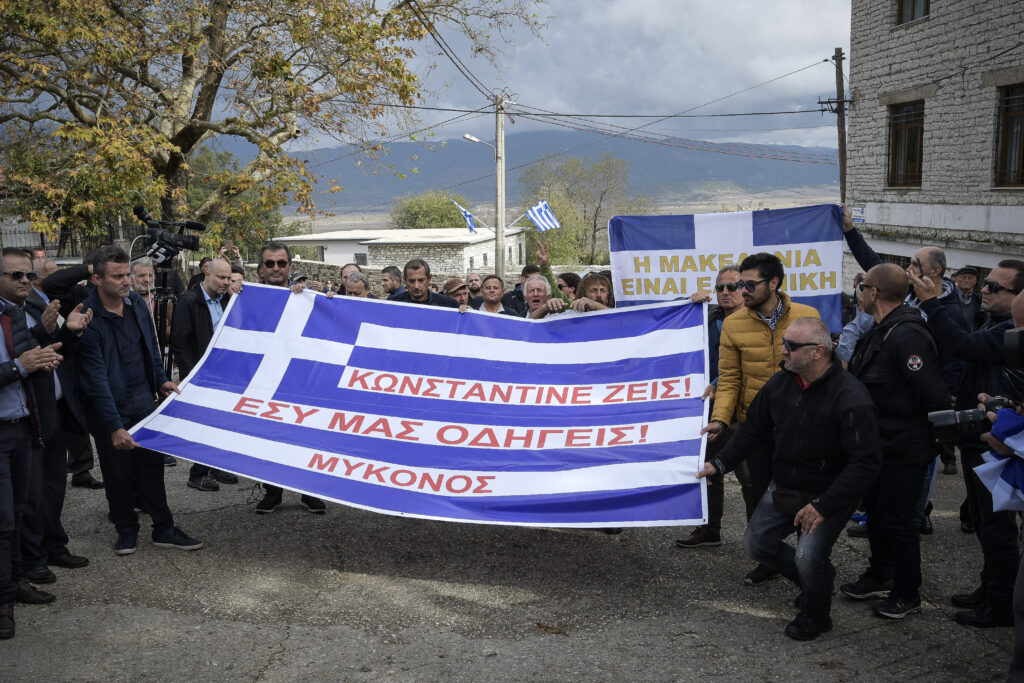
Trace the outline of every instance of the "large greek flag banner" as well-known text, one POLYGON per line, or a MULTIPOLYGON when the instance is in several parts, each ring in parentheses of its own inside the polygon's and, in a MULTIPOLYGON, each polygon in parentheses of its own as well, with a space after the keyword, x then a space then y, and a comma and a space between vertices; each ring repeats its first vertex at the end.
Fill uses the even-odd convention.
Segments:
POLYGON ((628 306, 675 299, 698 290, 712 291, 718 270, 728 265, 738 265, 749 253, 774 252, 784 264, 785 282, 780 287, 796 301, 815 307, 832 331, 841 331, 842 264, 843 244, 840 207, 836 205, 817 205, 807 207, 747 212, 662 216, 616 216, 609 221, 609 233, 613 286, 617 306, 628 306))
POLYGON ((137 442, 148 448, 347 505, 384 513, 453 521, 540 526, 591 527, 698 524, 706 519, 706 485, 694 478, 704 459, 700 431, 707 419, 701 395, 706 383, 705 306, 671 303, 584 314, 562 314, 539 321, 399 303, 324 295, 249 284, 231 303, 206 355, 174 396, 131 430, 137 442))

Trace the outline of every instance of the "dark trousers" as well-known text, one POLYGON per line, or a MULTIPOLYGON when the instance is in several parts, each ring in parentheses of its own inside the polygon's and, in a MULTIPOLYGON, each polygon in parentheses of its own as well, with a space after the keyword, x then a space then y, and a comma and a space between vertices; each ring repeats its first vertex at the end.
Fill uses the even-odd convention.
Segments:
POLYGON ((1013 600, 1013 606, 1015 629, 1015 645, 1007 683, 1019 683, 1024 682, 1024 563, 1020 563, 1017 574, 1013 600))
POLYGON ((89 433, 83 429, 67 407, 66 401, 62 400, 58 404, 58 409, 64 429, 64 435, 67 451, 67 472, 73 475, 88 472, 95 466, 93 448, 89 433))
POLYGON ((864 509, 868 515, 868 535, 871 554, 869 574, 880 581, 893 581, 892 597, 912 601, 920 599, 921 568, 918 502, 931 462, 923 465, 883 463, 880 474, 864 499, 864 509))
POLYGON ((983 553, 982 585, 986 588, 989 601, 996 611, 1008 611, 1012 602, 1013 591, 1018 569, 1019 557, 1018 531, 1016 513, 1012 511, 993 511, 993 500, 990 492, 972 469, 983 463, 982 450, 969 447, 961 447, 961 465, 966 486, 971 519, 974 525, 983 553))
MULTIPOLYGON (((153 536, 173 526, 173 518, 167 503, 164 481, 164 458, 162 454, 140 447, 130 450, 118 450, 114 448, 110 435, 94 431, 101 470, 105 484, 105 491, 112 522, 119 533, 129 532, 138 533, 140 526, 135 508, 136 496, 142 507, 151 517, 153 536)), ((134 425, 141 417, 127 422, 134 425)))
MULTIPOLYGON (((724 475, 716 474, 708 477, 708 487, 707 491, 708 503, 708 527, 716 531, 721 529, 721 520, 724 514, 724 475)), ((746 460, 739 463, 733 472, 740 484, 746 510, 746 517, 748 522, 763 493, 755 490, 746 460)), ((727 427, 717 439, 708 442, 705 455, 705 460, 710 460, 716 457, 724 448, 735 432, 738 425, 734 424, 727 427)))
POLYGON ((830 556, 834 544, 854 509, 844 510, 827 519, 811 534, 802 534, 794 524, 794 516, 776 511, 772 495, 776 485, 772 482, 764 494, 748 524, 744 539, 744 548, 750 558, 778 572, 786 578, 800 586, 802 592, 800 610, 818 625, 824 624, 830 614, 833 578, 830 556), (797 533, 796 549, 784 541, 792 533, 797 533))
POLYGON ((37 440, 29 421, 26 419, 14 424, 0 424, 0 606, 14 605, 17 582, 21 575, 21 558, 19 536, 19 526, 28 504, 33 452, 37 440))
POLYGON ((47 440, 40 454, 34 459, 29 507, 23 519, 20 538, 23 567, 26 569, 45 565, 50 557, 67 553, 68 536, 61 522, 67 480, 66 469, 67 451, 62 424, 59 417, 57 425, 51 438, 47 440))

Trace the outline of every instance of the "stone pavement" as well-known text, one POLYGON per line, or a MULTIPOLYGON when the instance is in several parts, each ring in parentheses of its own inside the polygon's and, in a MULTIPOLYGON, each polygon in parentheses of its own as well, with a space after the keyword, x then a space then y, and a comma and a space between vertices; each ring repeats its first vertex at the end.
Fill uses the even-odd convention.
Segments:
MULTIPOLYGON (((73 552, 91 557, 91 566, 76 571, 55 568, 59 581, 45 588, 59 597, 51 606, 18 606, 16 639, 0 642, 0 681, 491 681, 651 681, 696 679, 786 681, 1003 681, 1012 649, 1012 629, 974 630, 956 625, 948 597, 976 586, 981 557, 975 538, 961 533, 956 512, 964 491, 961 476, 939 476, 933 534, 923 539, 925 610, 898 622, 872 617, 869 604, 835 598, 833 631, 810 643, 791 642, 781 632, 794 613, 795 588, 778 579, 758 589, 743 585, 742 577, 753 566, 742 553, 742 501, 735 480, 727 479, 725 543, 718 548, 685 550, 674 547, 684 528, 628 529, 616 536, 596 532, 441 523, 379 515, 331 504, 325 516, 309 515, 289 491, 281 508, 263 518, 254 514, 250 481, 209 494, 186 488, 187 462, 167 470, 169 498, 179 525, 208 545, 193 553, 154 548, 144 525, 137 555, 116 557, 102 492, 69 489, 65 517, 73 552)), ((833 555, 840 581, 854 580, 866 563, 867 542, 842 536, 833 555)))

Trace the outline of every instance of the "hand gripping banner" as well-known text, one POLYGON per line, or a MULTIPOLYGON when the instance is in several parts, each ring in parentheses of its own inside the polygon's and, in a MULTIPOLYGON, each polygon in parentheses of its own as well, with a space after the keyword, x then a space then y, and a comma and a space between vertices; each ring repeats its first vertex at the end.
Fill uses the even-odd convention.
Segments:
POLYGON ((294 295, 287 289, 248 284, 233 300, 203 359, 174 396, 131 430, 137 442, 148 448, 347 505, 383 513, 449 521, 560 527, 695 525, 706 519, 706 484, 694 478, 704 459, 700 432, 708 417, 701 396, 706 383, 705 307, 673 302, 580 315, 563 314, 536 321, 408 304, 305 293, 294 295))

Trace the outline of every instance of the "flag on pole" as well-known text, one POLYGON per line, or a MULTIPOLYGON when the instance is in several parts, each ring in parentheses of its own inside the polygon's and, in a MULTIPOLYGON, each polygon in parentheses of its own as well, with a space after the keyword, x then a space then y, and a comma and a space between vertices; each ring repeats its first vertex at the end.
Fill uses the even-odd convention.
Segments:
POLYGON ((466 223, 470 233, 476 233, 474 216, 469 211, 453 200, 450 201, 457 207, 466 223))
POLYGON ((529 209, 526 214, 530 221, 534 223, 539 232, 543 232, 552 229, 560 228, 561 226, 547 202, 542 199, 541 201, 529 209))

